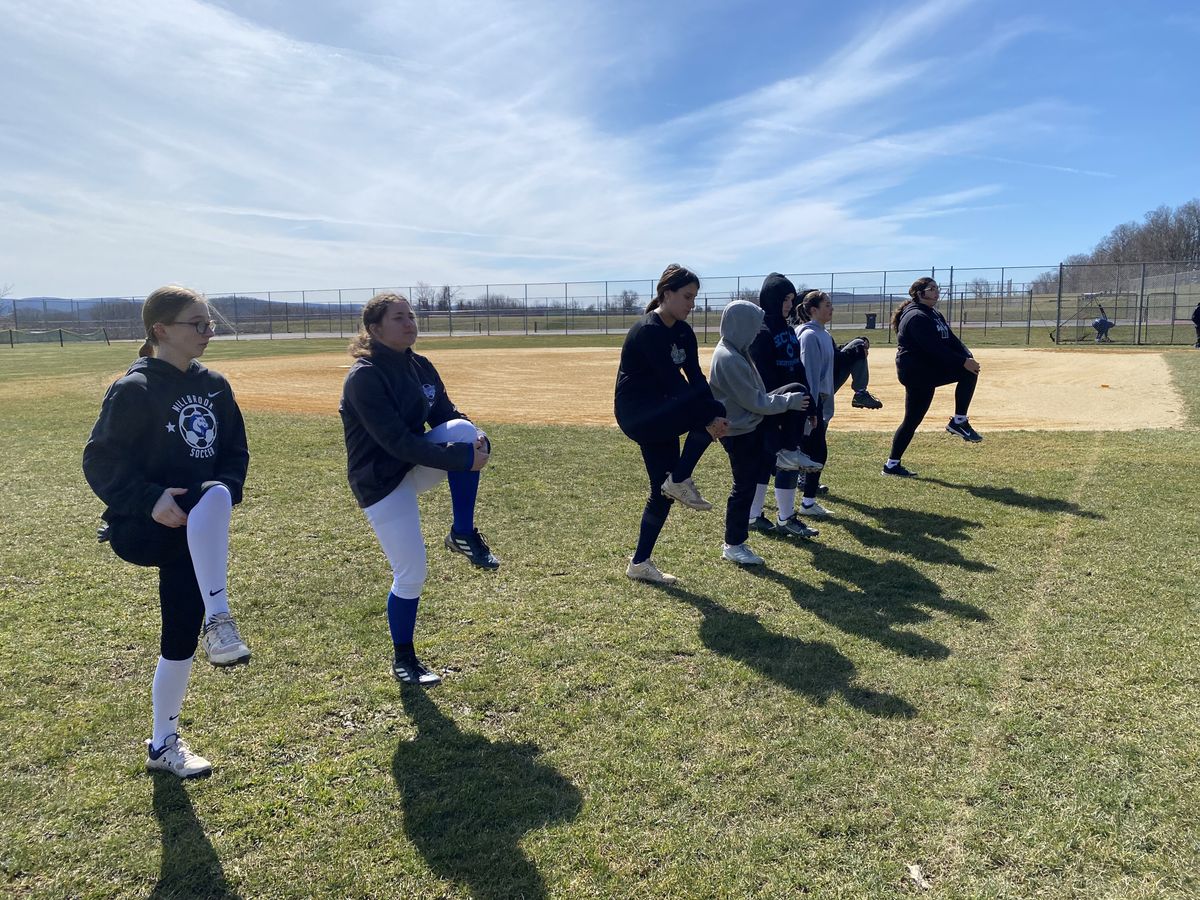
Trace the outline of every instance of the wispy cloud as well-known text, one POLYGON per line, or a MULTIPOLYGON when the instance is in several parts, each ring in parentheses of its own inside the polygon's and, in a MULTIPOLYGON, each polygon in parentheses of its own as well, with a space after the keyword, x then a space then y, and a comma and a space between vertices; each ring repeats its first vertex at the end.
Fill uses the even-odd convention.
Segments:
MULTIPOLYGON (((280 289, 374 283, 505 281, 651 274, 672 258, 707 267, 754 264, 768 255, 928 254, 948 241, 911 226, 999 193, 994 166, 1037 167, 1066 174, 1104 175, 1014 154, 1012 133, 1060 120, 1061 105, 1037 101, 948 121, 903 118, 911 99, 944 87, 956 51, 930 52, 936 34, 973 6, 965 0, 929 0, 863 25, 843 46, 739 97, 688 112, 663 126, 625 134, 607 132, 587 111, 607 85, 596 73, 626 72, 635 62, 599 3, 566 17, 557 4, 472 0, 336 5, 308 13, 328 20, 282 24, 288 5, 276 5, 256 18, 195 0, 0 2, 0 33, 20 82, 3 100, 0 158, 8 175, 0 191, 0 237, 19 292, 138 293, 171 279, 212 290, 271 285, 280 289), (922 168, 950 157, 993 163, 984 184, 960 184, 902 215, 881 199, 922 168)), ((990 37, 991 53, 1045 23, 1017 20, 990 37)))

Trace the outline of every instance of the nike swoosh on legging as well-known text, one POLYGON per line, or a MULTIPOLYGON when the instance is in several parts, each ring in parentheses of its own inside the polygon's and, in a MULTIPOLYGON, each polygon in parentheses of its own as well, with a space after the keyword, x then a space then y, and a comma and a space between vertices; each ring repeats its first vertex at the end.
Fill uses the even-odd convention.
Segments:
POLYGON ((224 587, 216 591, 210 591, 209 594, 210 597, 215 596, 218 594, 222 593, 225 589, 224 587))

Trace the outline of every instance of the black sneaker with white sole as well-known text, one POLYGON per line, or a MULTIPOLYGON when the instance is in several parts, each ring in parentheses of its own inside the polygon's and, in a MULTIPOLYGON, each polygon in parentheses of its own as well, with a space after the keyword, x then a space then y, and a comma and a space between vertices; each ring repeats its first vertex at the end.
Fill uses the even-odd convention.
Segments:
POLYGON ((811 528, 799 520, 798 516, 794 514, 790 517, 779 521, 775 524, 776 529, 781 533, 800 538, 809 539, 819 536, 819 529, 811 528))
POLYGON ((948 423, 945 430, 949 433, 959 436, 966 441, 975 443, 983 441, 983 437, 973 429, 968 420, 958 423, 951 419, 948 423))
POLYGON ((406 684, 411 684, 430 687, 441 683, 441 677, 427 669, 417 658, 414 651, 396 651, 392 667, 392 672, 397 681, 406 684))
POLYGON ((479 530, 475 528, 471 533, 461 534, 451 531, 445 539, 445 547, 453 552, 460 553, 468 557, 472 564, 481 568, 491 570, 498 569, 500 565, 499 559, 493 554, 479 530))
POLYGON ((749 526, 751 530, 757 531, 763 533, 774 533, 776 530, 776 526, 770 519, 763 515, 760 515, 754 519, 750 520, 749 526))
POLYGON ((909 470, 899 463, 893 466, 885 465, 882 470, 883 475, 905 478, 912 478, 917 477, 917 473, 909 470))

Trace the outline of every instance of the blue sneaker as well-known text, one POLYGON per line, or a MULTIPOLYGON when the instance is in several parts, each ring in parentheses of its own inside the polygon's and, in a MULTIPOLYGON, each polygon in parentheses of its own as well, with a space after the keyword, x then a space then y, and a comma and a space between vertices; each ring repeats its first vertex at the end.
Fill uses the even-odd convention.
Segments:
POLYGON ((445 539, 445 547, 453 552, 460 553, 468 557, 472 564, 478 567, 490 570, 498 569, 500 565, 499 559, 493 554, 479 530, 475 529, 467 534, 461 534, 451 531, 445 539))

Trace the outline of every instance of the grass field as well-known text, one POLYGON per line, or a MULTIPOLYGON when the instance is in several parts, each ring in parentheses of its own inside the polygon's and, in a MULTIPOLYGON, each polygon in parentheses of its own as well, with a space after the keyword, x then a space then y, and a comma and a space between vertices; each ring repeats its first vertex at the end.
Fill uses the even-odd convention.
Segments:
MULTIPOLYGON (((1123 432, 1005 432, 972 447, 943 434, 919 434, 905 461, 925 477, 901 483, 878 476, 888 435, 831 433, 829 519, 816 543, 752 538, 769 565, 756 573, 720 561, 721 513, 673 512, 655 557, 684 581, 662 590, 624 578, 645 491, 637 449, 614 429, 488 425, 486 410, 470 410, 497 446, 481 495, 480 524, 505 565, 481 574, 439 548, 450 514, 444 488, 423 503, 431 572, 416 635, 423 657, 447 679, 433 692, 400 691, 387 670, 386 564, 347 487, 337 417, 253 413, 248 419, 252 458, 246 496, 233 524, 231 595, 255 662, 232 673, 197 662, 182 719, 190 741, 216 765, 213 778, 186 784, 142 772, 158 626, 154 574, 123 564, 92 539, 100 507, 81 477, 78 459, 99 405, 98 379, 128 362, 133 345, 0 351, 0 436, 7 466, 0 533, 0 747, 0 893, 21 897, 890 897, 918 891, 928 897, 1186 898, 1200 893, 1199 547, 1200 352, 1167 354, 1190 415, 1185 429, 1123 432), (921 892, 907 871, 919 865, 932 887, 921 892)), ((218 343, 205 361, 314 350, 314 342, 218 343)), ((729 489, 727 459, 717 448, 704 457, 696 480, 714 501, 729 489)))

